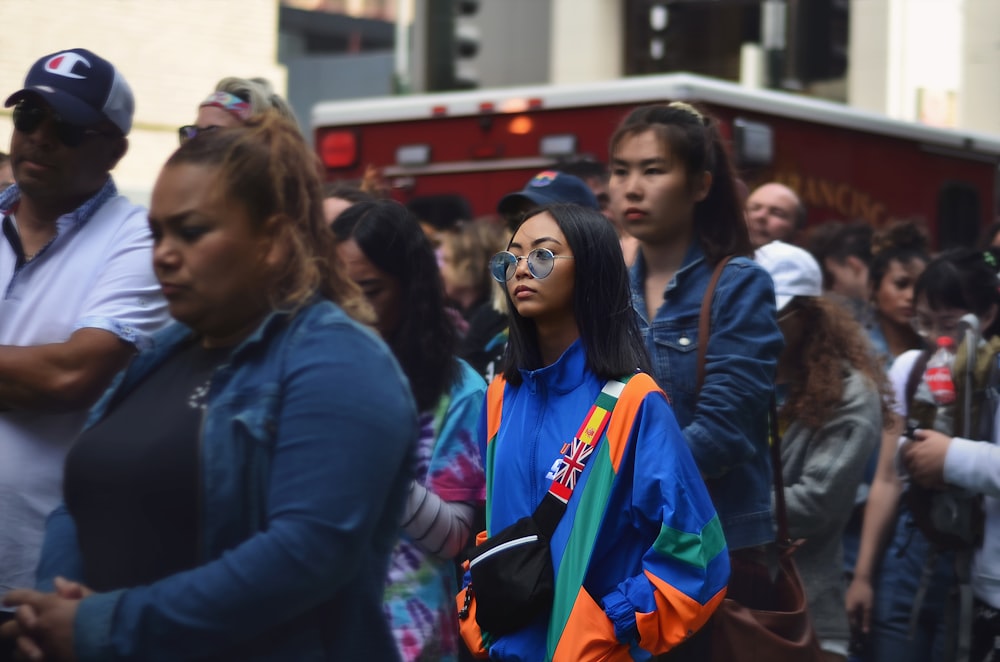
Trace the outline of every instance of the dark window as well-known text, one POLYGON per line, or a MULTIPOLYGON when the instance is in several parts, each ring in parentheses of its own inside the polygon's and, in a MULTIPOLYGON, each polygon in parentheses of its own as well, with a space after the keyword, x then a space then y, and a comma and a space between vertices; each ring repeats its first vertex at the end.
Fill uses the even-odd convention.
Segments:
POLYGON ((959 181, 951 181, 942 185, 938 197, 937 227, 938 231, 939 247, 942 250, 961 246, 970 247, 975 245, 979 236, 981 219, 981 204, 978 190, 970 183, 959 181))

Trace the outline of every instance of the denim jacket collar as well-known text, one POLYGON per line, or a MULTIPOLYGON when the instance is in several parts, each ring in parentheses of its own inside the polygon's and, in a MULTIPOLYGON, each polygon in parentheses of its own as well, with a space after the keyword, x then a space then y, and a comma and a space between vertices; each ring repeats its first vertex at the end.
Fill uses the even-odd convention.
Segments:
MULTIPOLYGON (((149 359, 156 364, 165 356, 169 356, 177 346, 193 338, 196 334, 191 328, 177 321, 166 328, 154 337, 153 350, 150 354, 149 359)), ((236 357, 243 354, 266 339, 273 328, 287 320, 292 314, 291 310, 278 309, 269 313, 250 335, 232 349, 230 357, 236 357)))
MULTIPOLYGON (((629 274, 634 307, 644 322, 649 323, 646 311, 645 290, 644 284, 646 276, 646 267, 643 254, 641 250, 637 252, 635 260, 629 274)), ((687 250, 681 266, 668 283, 663 293, 664 297, 673 290, 705 261, 705 256, 700 244, 697 240, 693 240, 687 250)))
MULTIPOLYGON (((151 347, 135 356, 127 368, 120 372, 102 397, 91 409, 85 428, 89 428, 102 418, 104 414, 115 400, 115 396, 124 389, 128 389, 172 355, 178 346, 195 338, 195 332, 189 327, 179 322, 174 322, 153 336, 151 347)), ((230 364, 234 358, 244 354, 262 342, 293 315, 291 310, 279 309, 271 312, 250 335, 232 350, 229 357, 230 364)))
POLYGON ((540 389, 562 394, 571 392, 583 383, 586 370, 586 353, 583 347, 581 339, 577 339, 566 349, 556 362, 536 370, 520 370, 523 381, 523 387, 533 394, 540 389))

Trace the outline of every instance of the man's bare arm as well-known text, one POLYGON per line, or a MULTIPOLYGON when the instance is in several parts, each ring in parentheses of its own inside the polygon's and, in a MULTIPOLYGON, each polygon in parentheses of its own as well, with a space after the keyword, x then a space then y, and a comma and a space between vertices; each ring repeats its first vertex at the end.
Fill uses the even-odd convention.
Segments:
POLYGON ((108 331, 95 328, 85 328, 75 331, 65 342, 33 346, 0 346, 0 406, 7 410, 67 411, 87 407, 94 403, 107 387, 115 374, 127 364, 136 348, 108 331))

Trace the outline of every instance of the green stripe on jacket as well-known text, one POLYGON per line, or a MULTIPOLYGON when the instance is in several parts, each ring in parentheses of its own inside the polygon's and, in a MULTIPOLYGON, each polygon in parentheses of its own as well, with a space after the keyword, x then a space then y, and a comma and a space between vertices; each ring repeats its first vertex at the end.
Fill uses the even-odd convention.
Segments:
POLYGON ((547 659, 551 660, 567 623, 586 573, 595 542, 607 505, 612 486, 616 476, 610 456, 610 443, 603 437, 595 450, 590 463, 590 473, 580 495, 580 501, 573 520, 571 529, 556 578, 554 602, 549 624, 547 642, 547 659))

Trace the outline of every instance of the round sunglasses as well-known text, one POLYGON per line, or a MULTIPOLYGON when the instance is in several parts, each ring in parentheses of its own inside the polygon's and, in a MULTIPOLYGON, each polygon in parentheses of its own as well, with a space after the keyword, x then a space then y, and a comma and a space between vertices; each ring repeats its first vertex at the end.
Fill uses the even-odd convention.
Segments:
POLYGON ((39 128, 46 118, 51 118, 54 126, 55 135, 60 142, 69 147, 76 147, 80 145, 89 137, 97 136, 114 137, 119 135, 115 133, 77 125, 64 121, 57 113, 42 105, 21 101, 15 107, 13 113, 13 123, 16 130, 26 134, 31 134, 39 128))
POLYGON ((556 259, 573 259, 574 256, 554 255, 552 251, 546 248, 537 248, 529 252, 527 256, 517 256, 508 251, 501 251, 492 257, 489 264, 490 274, 497 282, 503 283, 508 281, 514 277, 520 260, 526 260, 529 272, 534 279, 543 279, 550 275, 553 270, 556 259))

